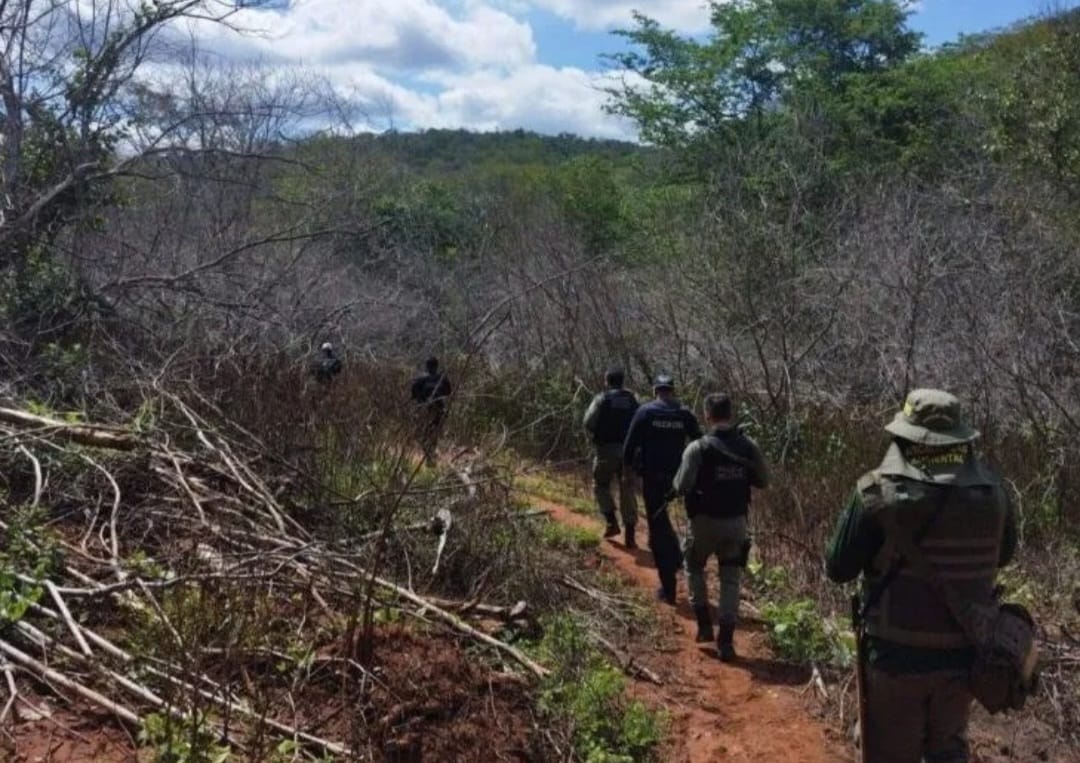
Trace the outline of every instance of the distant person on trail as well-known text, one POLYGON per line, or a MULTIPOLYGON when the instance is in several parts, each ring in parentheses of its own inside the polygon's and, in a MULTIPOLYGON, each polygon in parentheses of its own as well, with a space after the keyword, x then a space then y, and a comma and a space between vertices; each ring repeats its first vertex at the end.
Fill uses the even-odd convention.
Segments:
POLYGON ((591 435, 594 446, 593 477, 594 494, 599 511, 608 524, 603 537, 610 538, 619 534, 620 530, 611 489, 611 482, 617 479, 619 487, 619 507, 624 529, 624 546, 631 549, 636 548, 635 535, 637 516, 634 479, 631 470, 623 466, 622 449, 631 421, 639 406, 638 401, 634 394, 624 388, 624 372, 619 369, 611 369, 605 375, 607 389, 593 399, 584 416, 584 427, 591 435))
POLYGON ((451 383, 445 374, 440 371, 438 358, 432 357, 425 362, 425 373, 415 377, 411 384, 411 399, 418 407, 420 439, 426 464, 435 464, 437 443, 445 418, 448 400, 452 392, 451 383))
POLYGON ((720 579, 718 652, 722 661, 729 662, 736 658, 733 639, 738 613, 741 572, 746 565, 749 551, 747 520, 752 488, 764 489, 768 483, 768 467, 759 447, 734 424, 732 400, 727 395, 711 394, 704 400, 704 415, 709 433, 687 446, 674 481, 675 493, 684 496, 690 526, 683 547, 690 599, 698 624, 697 642, 706 643, 713 640, 712 618, 709 608, 705 569, 712 555, 718 558, 720 579))
POLYGON ((885 428, 894 437, 880 466, 862 477, 841 516, 826 556, 827 575, 840 584, 864 576, 863 597, 854 608, 864 671, 860 677, 865 688, 863 741, 864 759, 879 763, 966 763, 969 759, 967 729, 973 696, 970 683, 975 656, 973 644, 953 612, 946 589, 963 608, 994 603, 996 571, 1012 559, 1017 543, 1016 518, 1000 478, 975 456, 972 444, 979 434, 964 421, 958 399, 942 390, 922 389, 910 393, 903 408, 885 428))
POLYGON ((679 543, 668 513, 667 504, 673 497, 673 479, 679 467, 683 450, 688 442, 701 436, 701 429, 693 413, 678 402, 674 394, 674 382, 670 376, 661 375, 656 378, 653 386, 656 399, 638 408, 632 420, 623 448, 624 467, 632 468, 642 476, 642 489, 649 532, 649 544, 659 576, 658 598, 670 604, 675 605, 677 572, 682 562, 679 543))
POLYGON ((319 383, 328 384, 342 371, 342 362, 335 352, 330 342, 325 342, 321 345, 319 353, 313 360, 310 367, 310 372, 319 383))

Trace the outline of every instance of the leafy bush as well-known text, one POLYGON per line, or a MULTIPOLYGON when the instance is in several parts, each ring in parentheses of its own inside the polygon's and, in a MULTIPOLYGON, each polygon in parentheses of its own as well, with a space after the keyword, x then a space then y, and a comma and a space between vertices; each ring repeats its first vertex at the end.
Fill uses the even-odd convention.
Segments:
POLYGON ((537 648, 553 671, 542 686, 540 703, 541 711, 566 722, 572 729, 574 748, 579 758, 587 763, 634 763, 651 759, 656 746, 663 736, 664 721, 639 702, 626 700, 625 680, 621 672, 607 662, 588 638, 587 630, 570 616, 559 616, 545 622, 545 636, 537 648))
POLYGON ((229 748, 216 743, 216 735, 209 730, 207 719, 202 715, 197 713, 184 720, 180 720, 168 715, 152 714, 144 717, 138 740, 152 749, 155 763, 226 763, 230 758, 229 748))
POLYGON ((55 541, 42 527, 45 518, 42 510, 29 507, 13 509, 2 549, 0 553, 0 627, 21 620, 32 605, 40 599, 43 590, 40 586, 28 584, 19 579, 18 574, 38 580, 44 579, 60 565, 60 553, 55 541))
POLYGON ((781 658, 800 663, 818 663, 842 666, 851 665, 854 655, 854 639, 851 633, 840 630, 832 620, 822 617, 815 601, 803 599, 781 604, 769 602, 762 609, 762 615, 769 626, 769 636, 772 647, 781 658))

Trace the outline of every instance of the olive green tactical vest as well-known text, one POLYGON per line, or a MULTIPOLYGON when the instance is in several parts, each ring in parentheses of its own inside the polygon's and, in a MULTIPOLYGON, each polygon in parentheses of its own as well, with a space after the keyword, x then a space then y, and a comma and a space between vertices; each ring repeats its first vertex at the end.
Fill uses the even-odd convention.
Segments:
MULTIPOLYGON (((880 468, 862 477, 858 485, 868 516, 872 516, 884 533, 885 543, 873 563, 873 572, 867 575, 866 584, 871 590, 898 557, 894 539, 901 532, 912 538, 944 499, 944 505, 919 544, 939 577, 954 590, 962 601, 992 601, 1008 507, 1007 499, 998 477, 983 467, 973 456, 950 473, 931 477, 907 462, 897 446, 892 446, 880 468)), ((943 599, 931 583, 908 565, 904 566, 867 617, 867 634, 884 640, 908 646, 935 649, 958 649, 971 645, 943 599)))

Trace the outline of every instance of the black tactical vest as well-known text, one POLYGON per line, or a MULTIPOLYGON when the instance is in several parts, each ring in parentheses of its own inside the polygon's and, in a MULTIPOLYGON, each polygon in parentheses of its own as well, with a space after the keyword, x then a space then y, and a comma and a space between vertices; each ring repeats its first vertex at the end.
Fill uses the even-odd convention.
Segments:
MULTIPOLYGON (((919 545, 937 574, 965 601, 988 602, 992 599, 1008 508, 1006 495, 996 476, 983 469, 972 457, 951 483, 914 479, 909 474, 885 473, 880 469, 865 476, 858 485, 868 515, 873 516, 885 534, 885 542, 874 563, 874 571, 867 576, 866 585, 872 590, 898 555, 893 538, 900 532, 912 537, 939 505, 943 504, 919 545)), ((906 564, 867 616, 867 632, 874 637, 911 647, 956 649, 971 645, 932 582, 921 577, 911 566, 906 564)), ((896 453, 890 453, 885 462, 896 461, 896 453)))
POLYGON ((700 514, 716 518, 729 518, 747 515, 751 496, 751 467, 754 447, 740 434, 733 432, 723 434, 711 433, 702 439, 705 445, 694 491, 686 497, 687 514, 691 517, 700 514))
POLYGON ((638 407, 638 403, 634 395, 627 390, 619 389, 605 392, 601 401, 596 425, 594 433, 594 442, 600 445, 622 443, 625 439, 634 415, 638 407))

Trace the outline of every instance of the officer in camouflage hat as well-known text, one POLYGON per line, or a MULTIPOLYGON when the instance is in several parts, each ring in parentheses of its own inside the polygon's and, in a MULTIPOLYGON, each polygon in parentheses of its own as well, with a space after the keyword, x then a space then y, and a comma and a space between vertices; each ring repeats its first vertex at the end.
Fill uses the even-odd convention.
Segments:
POLYGON ((634 394, 624 388, 625 375, 622 370, 613 368, 607 372, 605 378, 607 389, 593 399, 584 416, 584 427, 591 435, 595 449, 593 467, 594 494, 600 514, 604 517, 607 525, 604 538, 616 537, 620 530, 610 484, 617 480, 619 487, 619 511, 623 522, 625 547, 636 548, 635 535, 637 511, 634 493, 635 488, 632 471, 623 466, 622 451, 625 438, 639 403, 634 394))
POLYGON ((957 397, 940 390, 922 389, 912 392, 886 429, 894 438, 880 466, 862 477, 841 517, 826 557, 827 574, 840 584, 864 575, 864 653, 866 657, 866 714, 863 744, 873 763, 965 763, 969 760, 967 730, 972 698, 967 682, 975 656, 973 647, 936 586, 939 581, 967 602, 993 602, 997 569, 1011 561, 1016 545, 1015 517, 1000 478, 976 458, 972 444, 979 434, 965 422, 957 397), (914 544, 929 565, 908 564, 898 547, 914 544))

